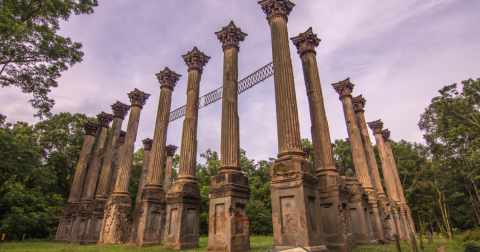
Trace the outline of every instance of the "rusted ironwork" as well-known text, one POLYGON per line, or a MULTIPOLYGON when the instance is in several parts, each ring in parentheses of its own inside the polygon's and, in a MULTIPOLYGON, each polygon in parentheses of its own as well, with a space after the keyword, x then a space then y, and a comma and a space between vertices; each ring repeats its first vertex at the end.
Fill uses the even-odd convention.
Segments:
MULTIPOLYGON (((239 94, 256 85, 261 82, 270 77, 274 74, 273 61, 238 82, 238 94, 239 94)), ((221 99, 222 99, 223 86, 214 90, 199 98, 198 103, 198 107, 199 109, 204 107, 221 99)), ((170 112, 169 119, 169 123, 184 116, 185 114, 185 110, 186 106, 185 105, 181 107, 174 110, 170 112)))

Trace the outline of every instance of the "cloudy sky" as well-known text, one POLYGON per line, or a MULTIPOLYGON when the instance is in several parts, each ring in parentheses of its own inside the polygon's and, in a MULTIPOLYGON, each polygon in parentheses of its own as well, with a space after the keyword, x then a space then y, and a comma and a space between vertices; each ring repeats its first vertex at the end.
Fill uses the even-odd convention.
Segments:
MULTIPOLYGON (((289 37, 295 36, 311 27, 322 41, 317 49, 317 58, 332 139, 346 139, 347 133, 341 103, 330 84, 350 77, 355 86, 353 96, 363 94, 367 101, 365 112, 367 121, 381 119, 390 130, 392 139, 423 142, 422 134, 417 125, 420 115, 443 86, 467 79, 480 77, 479 63, 480 59, 480 1, 474 0, 297 0, 288 21, 289 37)), ((172 111, 186 103, 187 68, 181 56, 196 46, 212 58, 203 71, 200 96, 222 86, 223 51, 214 33, 233 20, 249 36, 240 44, 239 73, 240 79, 272 61, 270 29, 265 16, 256 0, 202 0, 192 1, 144 0, 140 1, 106 0, 100 2, 93 15, 74 16, 67 22, 62 22, 60 34, 83 43, 84 60, 63 74, 58 81, 59 86, 49 94, 56 102, 53 112, 78 112, 93 116, 103 111, 111 113, 110 105, 117 101, 128 103, 127 93, 135 88, 151 94, 141 114, 136 148, 142 147, 141 140, 153 136, 160 89, 155 75, 166 66, 182 75, 172 96, 172 111)), ((241 94, 239 100, 241 148, 245 149, 249 158, 264 159, 278 155, 273 77, 241 94)), ((220 145, 221 101, 199 110, 198 137, 198 154, 210 148, 218 152, 220 145)), ((18 88, 3 88, 0 92, 0 113, 7 115, 10 122, 20 120, 35 124, 34 111, 27 103, 31 96, 20 92, 18 88)), ((293 65, 302 138, 310 138, 310 118, 301 62, 294 46, 290 44, 293 65)), ((167 144, 180 145, 183 118, 169 124, 167 144)))

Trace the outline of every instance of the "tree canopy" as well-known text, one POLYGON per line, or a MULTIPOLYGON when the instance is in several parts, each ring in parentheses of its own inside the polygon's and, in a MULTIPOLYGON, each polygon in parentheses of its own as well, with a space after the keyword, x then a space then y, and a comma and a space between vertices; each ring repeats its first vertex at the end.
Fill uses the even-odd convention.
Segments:
POLYGON ((41 118, 52 115, 50 111, 55 102, 47 96, 51 89, 58 86, 57 80, 65 70, 77 63, 81 62, 84 54, 81 50, 82 44, 78 42, 73 42, 70 38, 61 36, 57 34, 60 28, 60 20, 67 21, 71 15, 89 14, 93 13, 93 8, 98 5, 97 0, 2 0, 0 5, 0 83, 2 87, 17 86, 25 93, 34 94, 30 102, 33 108, 37 109, 36 116, 41 118))

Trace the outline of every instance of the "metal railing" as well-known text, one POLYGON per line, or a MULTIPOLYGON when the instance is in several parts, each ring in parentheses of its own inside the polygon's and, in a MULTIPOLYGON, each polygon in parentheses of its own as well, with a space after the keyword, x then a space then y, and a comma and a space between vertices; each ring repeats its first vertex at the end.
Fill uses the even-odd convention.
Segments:
MULTIPOLYGON (((270 77, 274 74, 273 61, 238 82, 238 94, 239 94, 256 85, 261 82, 270 77)), ((222 99, 223 86, 214 90, 199 98, 198 105, 199 109, 204 107, 221 99, 222 99)), ((169 117, 169 122, 173 121, 184 116, 185 112, 186 105, 181 107, 174 110, 170 112, 169 117)))

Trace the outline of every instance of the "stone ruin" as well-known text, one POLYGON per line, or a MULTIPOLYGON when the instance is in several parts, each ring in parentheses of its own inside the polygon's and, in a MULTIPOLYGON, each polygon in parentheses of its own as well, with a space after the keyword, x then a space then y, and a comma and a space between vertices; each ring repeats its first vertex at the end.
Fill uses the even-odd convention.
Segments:
MULTIPOLYGON (((395 233, 405 238, 416 231, 411 211, 407 204, 389 141, 390 131, 384 130, 381 120, 367 123, 364 116, 366 100, 362 96, 352 97, 353 85, 349 78, 332 85, 342 103, 356 177, 345 177, 345 167, 339 168, 334 161, 315 50, 320 41, 310 28, 291 39, 301 59, 310 109, 314 164, 309 162, 310 153, 301 147, 298 113, 287 25, 289 14, 296 5, 288 0, 263 0, 258 2, 266 15, 271 32, 279 151, 278 158, 270 167, 270 179, 275 250, 301 245, 311 251, 350 251, 358 245, 374 245, 392 241, 395 233), (372 129, 379 151, 387 193, 384 192, 367 126, 372 129)), ((136 89, 128 94, 131 106, 117 101, 112 107, 113 115, 103 112, 97 116, 98 124, 89 121, 85 125, 85 136, 68 202, 62 211, 55 240, 59 242, 102 245, 122 243, 139 248, 164 244, 163 249, 182 250, 199 247, 199 231, 200 191, 195 178, 199 89, 202 72, 210 58, 195 47, 182 57, 188 68, 187 95, 180 153, 178 179, 170 186, 172 160, 177 147, 166 143, 167 130, 170 119, 172 93, 181 76, 166 67, 156 75, 161 88, 153 139, 143 140, 145 150, 138 191, 133 211, 128 189, 133 160, 134 148, 141 111, 150 95, 136 89), (122 122, 130 109, 130 113, 126 132, 121 131, 122 122), (112 121, 111 132, 106 146, 107 129, 112 121), (101 154, 105 155, 99 175, 101 154)), ((215 34, 222 44, 224 55, 221 134, 221 164, 218 174, 211 177, 208 243, 207 251, 241 252, 250 250, 249 222, 243 207, 249 202, 250 192, 248 179, 240 170, 240 139, 238 109, 238 62, 239 44, 248 36, 232 21, 215 34)))

